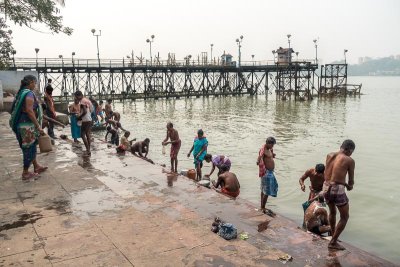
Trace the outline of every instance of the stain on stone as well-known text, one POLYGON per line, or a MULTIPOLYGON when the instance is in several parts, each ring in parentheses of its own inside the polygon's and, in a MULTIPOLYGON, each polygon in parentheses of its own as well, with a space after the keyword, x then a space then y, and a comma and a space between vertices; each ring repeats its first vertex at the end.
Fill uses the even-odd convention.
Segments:
POLYGON ((7 240, 11 240, 11 238, 6 234, 0 234, 0 239, 7 240))
POLYGON ((258 225, 258 232, 261 232, 267 229, 270 222, 270 220, 267 220, 263 222, 258 225))
POLYGON ((26 225, 31 223, 32 224, 36 222, 38 220, 44 217, 43 216, 43 215, 38 212, 34 212, 30 213, 25 213, 18 215, 19 219, 18 220, 11 223, 0 225, 0 232, 4 230, 8 230, 22 227, 26 225))
POLYGON ((54 200, 56 201, 51 201, 53 202, 44 209, 49 210, 55 210, 61 214, 70 213, 66 210, 70 207, 70 201, 68 200, 54 200))
POLYGON ((228 245, 228 246, 221 247, 219 248, 223 251, 237 251, 237 250, 236 246, 232 245, 228 245))
POLYGON ((18 198, 23 202, 28 199, 33 199, 38 194, 34 193, 32 195, 31 191, 20 191, 22 192, 17 192, 18 198))
POLYGON ((233 267, 235 266, 233 263, 226 261, 223 257, 215 255, 207 254, 205 255, 204 256, 205 260, 197 260, 194 262, 194 266, 199 267, 217 267, 221 266, 228 267, 233 267))

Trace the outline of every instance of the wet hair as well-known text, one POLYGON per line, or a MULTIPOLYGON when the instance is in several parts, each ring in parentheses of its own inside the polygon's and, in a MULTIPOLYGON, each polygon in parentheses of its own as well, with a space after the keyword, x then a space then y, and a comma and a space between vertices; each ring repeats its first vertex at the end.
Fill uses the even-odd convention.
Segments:
POLYGON ((168 122, 167 125, 168 126, 172 128, 173 128, 173 123, 172 122, 168 122))
POLYGON ((23 88, 27 87, 31 82, 37 82, 37 78, 35 76, 31 75, 27 75, 21 80, 20 91, 23 88))
POLYGON ((125 131, 124 135, 126 135, 124 136, 130 135, 130 131, 125 131))
POLYGON ((101 99, 99 102, 100 105, 104 103, 103 102, 101 99))
POLYGON ((212 155, 210 154, 206 154, 204 158, 206 160, 211 160, 212 159, 212 155))
POLYGON ((149 143, 150 143, 150 139, 148 138, 147 137, 144 141, 144 142, 149 143))
POLYGON ((112 102, 112 99, 107 99, 107 102, 110 103, 112 102))
POLYGON ((222 172, 226 172, 230 169, 229 168, 227 165, 223 164, 220 169, 222 172))
POLYGON ((83 93, 79 90, 77 90, 74 94, 75 97, 78 97, 83 96, 83 93))
POLYGON ((202 129, 199 129, 197 132, 198 135, 204 135, 204 133, 202 129))
POLYGON ((352 140, 348 139, 346 140, 345 140, 342 144, 340 148, 346 151, 351 151, 355 150, 355 144, 352 140))
POLYGON ((51 83, 52 81, 52 79, 48 79, 48 83, 51 83))
POLYGON ((321 164, 316 164, 315 169, 317 173, 322 173, 320 174, 324 173, 325 168, 324 164, 323 164, 319 163, 321 164))
POLYGON ((275 145, 276 143, 276 139, 273 137, 268 137, 266 140, 266 144, 270 144, 275 145))

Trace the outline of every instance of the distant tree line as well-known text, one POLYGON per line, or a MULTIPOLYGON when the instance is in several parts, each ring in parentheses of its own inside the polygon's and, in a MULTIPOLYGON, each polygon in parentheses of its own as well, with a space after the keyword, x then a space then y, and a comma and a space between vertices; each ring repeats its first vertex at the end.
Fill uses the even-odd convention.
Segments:
MULTIPOLYGON (((400 58, 396 58, 393 56, 389 56, 391 57, 387 57, 376 59, 372 59, 367 61, 360 64, 348 65, 348 75, 351 76, 400 76, 400 58)), ((340 61, 331 64, 340 63, 344 63, 343 61, 339 62, 340 61)))

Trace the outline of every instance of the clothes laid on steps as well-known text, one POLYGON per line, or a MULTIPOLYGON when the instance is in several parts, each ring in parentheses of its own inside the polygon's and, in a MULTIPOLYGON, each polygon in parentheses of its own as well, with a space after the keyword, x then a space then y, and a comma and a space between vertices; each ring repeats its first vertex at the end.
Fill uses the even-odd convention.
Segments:
POLYGON ((219 228, 218 235, 227 240, 236 239, 237 237, 237 230, 233 224, 229 223, 223 223, 219 225, 219 228))

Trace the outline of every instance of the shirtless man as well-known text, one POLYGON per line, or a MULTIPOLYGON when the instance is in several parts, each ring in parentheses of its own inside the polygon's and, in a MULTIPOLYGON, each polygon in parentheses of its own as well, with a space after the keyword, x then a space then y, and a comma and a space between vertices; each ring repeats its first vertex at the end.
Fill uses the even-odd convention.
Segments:
POLYGON ((146 158, 149 150, 149 146, 150 140, 151 139, 147 138, 143 141, 141 141, 134 143, 131 147, 131 153, 137 156, 136 152, 137 154, 138 152, 138 156, 144 158, 146 158))
POLYGON ((218 178, 217 182, 213 181, 212 182, 213 186, 217 189, 220 185, 221 187, 221 193, 236 198, 240 193, 240 184, 238 180, 236 175, 233 173, 228 171, 228 167, 224 165, 224 166, 221 167, 222 172, 218 177, 218 178))
POLYGON ((330 231, 330 228, 328 218, 328 214, 326 210, 322 205, 323 204, 324 200, 323 196, 319 196, 317 201, 312 202, 312 203, 307 209, 305 213, 304 218, 305 225, 307 230, 314 233, 318 235, 321 235, 330 231))
POLYGON ((178 161, 177 157, 181 146, 181 141, 177 130, 173 128, 173 124, 170 122, 168 122, 166 128, 167 126, 167 134, 165 139, 163 140, 162 145, 164 146, 168 144, 171 144, 170 154, 171 164, 171 172, 173 172, 177 173, 177 169, 178 161), (170 140, 171 141, 167 142, 169 138, 170 140))
POLYGON ((345 188, 349 191, 353 189, 354 183, 354 177, 355 161, 350 157, 355 149, 355 143, 351 140, 345 140, 342 144, 338 152, 333 152, 327 155, 326 163, 325 178, 323 189, 325 200, 328 205, 330 213, 329 216, 329 220, 333 235, 328 247, 329 249, 344 250, 345 248, 338 244, 338 239, 345 227, 349 217, 349 201, 346 195, 345 188), (336 227, 336 206, 341 216, 339 222, 336 227), (348 173, 348 183, 346 183, 346 176, 348 173))
POLYGON ((265 208, 267 202, 268 196, 276 197, 278 190, 278 184, 274 174, 275 162, 274 164, 275 153, 273 153, 273 147, 276 143, 275 137, 268 137, 265 145, 261 148, 259 152, 259 156, 256 163, 259 167, 259 176, 261 179, 261 211, 266 214, 270 216, 276 216, 270 209, 265 208))
POLYGON ((119 122, 121 117, 120 113, 115 111, 116 112, 112 112, 112 119, 117 122, 119 122))
POLYGON ((299 183, 303 192, 305 192, 305 186, 304 181, 308 178, 310 178, 310 183, 311 183, 309 196, 308 201, 312 200, 322 191, 324 180, 324 174, 325 166, 322 164, 318 164, 313 168, 307 170, 299 180, 299 183))

